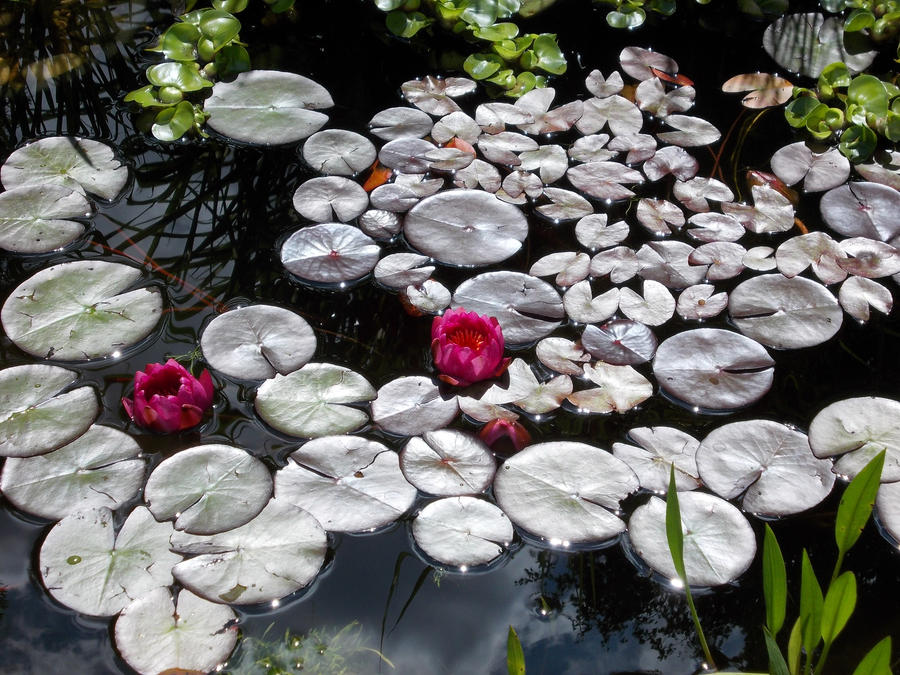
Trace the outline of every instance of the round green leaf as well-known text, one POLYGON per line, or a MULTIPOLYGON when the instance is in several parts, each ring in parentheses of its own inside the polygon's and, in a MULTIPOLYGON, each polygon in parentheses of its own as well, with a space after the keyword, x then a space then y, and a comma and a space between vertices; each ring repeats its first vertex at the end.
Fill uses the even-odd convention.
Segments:
POLYGON ((213 82, 205 78, 200 74, 199 65, 194 61, 185 63, 177 62, 166 62, 149 67, 146 72, 147 78, 153 85, 160 87, 170 86, 175 87, 185 92, 190 92, 213 86, 213 82))
POLYGON ((162 141, 170 142, 180 138, 194 126, 194 105, 188 101, 182 101, 176 106, 163 109, 157 115, 151 129, 153 136, 162 141))

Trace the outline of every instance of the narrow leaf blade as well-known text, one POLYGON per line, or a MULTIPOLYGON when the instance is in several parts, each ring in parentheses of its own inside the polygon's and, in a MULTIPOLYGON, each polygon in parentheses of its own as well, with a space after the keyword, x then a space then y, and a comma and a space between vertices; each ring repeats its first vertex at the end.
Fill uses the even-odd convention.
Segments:
POLYGON ((871 649, 861 661, 853 673, 853 675, 891 675, 890 661, 891 657, 891 636, 886 636, 871 649))
POLYGON ((686 575, 683 554, 683 535, 681 517, 674 472, 674 463, 670 468, 670 475, 668 491, 666 502, 666 530, 667 540, 671 553, 675 569, 680 579, 687 585, 686 575))
POLYGON ((517 634, 512 625, 509 628, 507 644, 507 665, 509 675, 525 675, 525 662, 523 650, 517 634))
POLYGON ((776 642, 770 631, 764 628, 764 634, 769 662, 769 671, 770 675, 791 675, 787 664, 776 642))
POLYGON ((830 584, 823 604, 822 627, 822 637, 826 645, 830 645, 843 629, 853 612, 857 601, 857 588, 855 576, 852 572, 848 571, 839 576, 830 584))
POLYGON ((807 654, 812 654, 820 639, 824 599, 822 591, 814 572, 807 553, 804 548, 802 557, 801 580, 800 616, 802 636, 802 644, 807 654))
POLYGON ((766 626, 768 630, 767 636, 771 634, 773 643, 785 620, 787 589, 786 569, 782 553, 776 537, 768 523, 765 527, 763 554, 763 585, 766 608, 766 626))
POLYGON ((864 469, 855 477, 847 487, 842 497, 838 508, 835 526, 835 535, 840 559, 856 543, 871 513, 877 493, 886 452, 882 451, 866 465, 864 469))

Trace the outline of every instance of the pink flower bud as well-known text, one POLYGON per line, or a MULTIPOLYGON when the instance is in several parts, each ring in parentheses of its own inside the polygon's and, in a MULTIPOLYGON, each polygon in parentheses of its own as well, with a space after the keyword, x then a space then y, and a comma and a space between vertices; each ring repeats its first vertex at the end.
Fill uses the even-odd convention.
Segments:
POLYGON ((439 378, 456 386, 467 386, 475 382, 498 376, 504 372, 509 362, 508 358, 503 358, 504 342, 502 331, 496 318, 480 315, 456 307, 433 319, 431 334, 432 338, 431 349, 435 365, 440 373, 439 378))
POLYGON ((479 430, 478 437, 495 452, 502 456, 509 456, 531 443, 531 437, 527 429, 517 421, 498 418, 490 421, 479 430))
POLYGON ((139 371, 135 374, 133 399, 123 398, 122 403, 129 417, 140 426, 157 432, 170 433, 187 429, 196 425, 200 422, 205 411, 211 407, 214 389, 211 376, 207 370, 203 371, 199 379, 194 377, 189 371, 173 359, 169 359, 165 364, 148 364, 144 371, 139 371))

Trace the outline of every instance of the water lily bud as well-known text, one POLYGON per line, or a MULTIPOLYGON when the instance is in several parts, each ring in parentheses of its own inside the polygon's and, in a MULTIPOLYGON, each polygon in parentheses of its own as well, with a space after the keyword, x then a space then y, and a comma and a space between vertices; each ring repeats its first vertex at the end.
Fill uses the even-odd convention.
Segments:
POLYGON ((159 100, 164 103, 177 103, 183 99, 183 92, 175 86, 164 86, 159 89, 159 100))
POLYGON ((435 365, 440 373, 439 378, 453 385, 466 386, 475 382, 495 377, 503 373, 510 361, 503 356, 505 342, 497 318, 479 315, 456 307, 433 319, 431 334, 432 338, 431 349, 435 365))
POLYGON ((214 389, 210 373, 205 369, 198 380, 189 371, 173 359, 169 359, 165 364, 147 364, 145 370, 135 373, 133 399, 123 398, 122 403, 129 417, 139 426, 162 433, 171 433, 196 426, 201 420, 205 411, 211 407, 214 389))
POLYGON ((498 418, 490 421, 479 430, 478 437, 496 453, 501 456, 509 456, 519 451, 531 442, 531 436, 527 429, 517 421, 498 418))

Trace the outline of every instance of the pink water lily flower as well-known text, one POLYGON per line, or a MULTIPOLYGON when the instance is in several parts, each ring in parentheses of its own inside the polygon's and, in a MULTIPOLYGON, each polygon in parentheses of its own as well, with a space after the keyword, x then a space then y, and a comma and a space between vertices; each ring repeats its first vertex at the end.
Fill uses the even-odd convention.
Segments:
POLYGON ((200 423, 205 411, 211 407, 213 396, 213 381, 208 371, 204 370, 198 380, 185 368, 173 359, 169 359, 165 364, 147 364, 145 371, 139 371, 135 374, 133 399, 123 398, 122 403, 130 418, 140 426, 157 432, 168 433, 187 429, 200 423))
POLYGON ((453 385, 466 386, 475 382, 498 376, 504 372, 510 359, 504 357, 504 340, 502 331, 496 318, 469 312, 461 307, 447 311, 433 320, 431 334, 432 339, 431 350, 435 365, 440 373, 439 378, 453 385))

